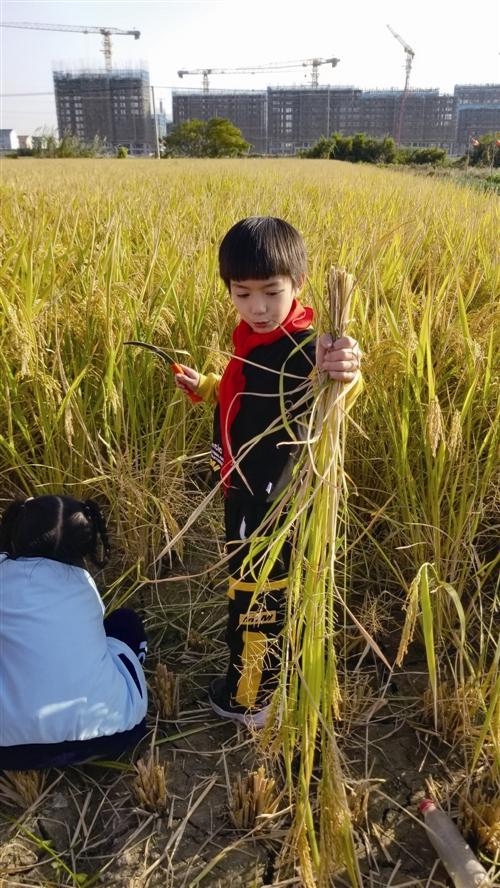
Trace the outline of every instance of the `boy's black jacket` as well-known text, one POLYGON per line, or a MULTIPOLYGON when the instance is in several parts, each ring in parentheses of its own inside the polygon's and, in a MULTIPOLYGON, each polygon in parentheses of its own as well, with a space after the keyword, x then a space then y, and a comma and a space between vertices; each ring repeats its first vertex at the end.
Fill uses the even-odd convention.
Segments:
MULTIPOLYGON (((283 407, 293 431, 300 438, 301 416, 307 421, 308 403, 296 404, 304 399, 310 385, 310 377, 315 365, 315 338, 312 329, 287 334, 273 343, 256 347, 246 356, 243 368, 245 387, 238 400, 238 411, 231 424, 230 435, 233 458, 237 461, 241 448, 246 452, 238 466, 247 483, 247 485, 236 468, 231 471, 229 495, 251 495, 262 501, 272 500, 277 484, 289 471, 293 462, 293 446, 290 435, 281 418, 283 407), (247 450, 246 445, 255 438, 259 440, 247 450), (283 392, 283 403, 279 392, 283 392)), ((219 410, 217 405, 214 417, 214 437, 212 451, 212 469, 221 468, 223 457, 219 410)))

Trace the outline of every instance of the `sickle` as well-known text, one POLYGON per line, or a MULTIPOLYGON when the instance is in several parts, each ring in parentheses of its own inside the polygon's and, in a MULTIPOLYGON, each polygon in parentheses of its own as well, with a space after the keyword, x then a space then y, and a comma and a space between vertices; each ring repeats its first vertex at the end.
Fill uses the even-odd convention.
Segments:
MULTIPOLYGON (((136 340, 124 341, 124 345, 131 345, 141 347, 152 352, 163 359, 170 367, 174 375, 180 374, 183 372, 181 367, 164 349, 147 342, 136 340)), ((203 399, 198 395, 191 391, 184 389, 190 400, 194 403, 200 402, 203 399)))

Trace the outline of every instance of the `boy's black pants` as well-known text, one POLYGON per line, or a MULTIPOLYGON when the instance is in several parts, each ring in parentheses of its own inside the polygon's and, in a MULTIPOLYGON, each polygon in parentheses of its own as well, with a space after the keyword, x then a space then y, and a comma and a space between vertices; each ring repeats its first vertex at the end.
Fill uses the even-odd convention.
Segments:
MULTIPOLYGON (((248 556, 250 547, 245 541, 261 523, 270 508, 270 503, 259 501, 244 493, 230 491, 225 500, 225 520, 227 548, 229 556, 229 615, 226 639, 230 654, 227 676, 227 689, 232 704, 248 708, 259 708, 267 703, 276 686, 279 673, 281 656, 281 642, 280 635, 284 622, 286 610, 286 598, 291 551, 290 542, 286 540, 266 582, 255 597, 259 576, 266 561, 265 547, 256 557, 257 564, 243 563, 248 556)), ((272 531, 265 529, 261 535, 266 536, 272 531)))

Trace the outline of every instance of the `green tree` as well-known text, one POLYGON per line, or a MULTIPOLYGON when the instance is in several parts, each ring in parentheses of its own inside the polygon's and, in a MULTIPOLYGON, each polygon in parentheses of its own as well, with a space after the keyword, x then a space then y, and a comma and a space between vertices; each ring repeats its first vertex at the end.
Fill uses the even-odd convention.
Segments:
POLYGON ((162 140, 164 148, 163 156, 181 156, 200 157, 204 155, 204 139, 205 123, 197 119, 191 119, 177 125, 173 128, 171 133, 162 140))
POLYGON ((243 139, 241 131, 233 124, 229 120, 222 118, 211 118, 206 125, 206 132, 207 152, 209 157, 218 157, 225 156, 232 157, 241 156, 247 153, 251 145, 243 139))
POLYGON ((196 119, 186 121, 175 126, 170 134, 162 140, 164 148, 162 156, 167 157, 183 156, 196 157, 235 157, 245 155, 251 145, 243 139, 241 131, 228 120, 224 118, 212 118, 207 121, 203 121, 196 119))
POLYGON ((128 156, 128 148, 125 146, 122 145, 118 146, 116 155, 117 159, 126 159, 128 156))

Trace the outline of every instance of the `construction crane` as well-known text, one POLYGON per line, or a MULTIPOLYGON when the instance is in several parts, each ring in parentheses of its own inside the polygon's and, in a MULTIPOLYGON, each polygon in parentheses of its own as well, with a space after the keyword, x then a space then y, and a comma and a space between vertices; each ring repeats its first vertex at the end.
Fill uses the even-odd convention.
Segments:
POLYGON ((401 98, 397 136, 397 144, 400 144, 404 115, 404 111, 409 90, 410 75, 415 52, 397 32, 389 25, 387 25, 388 28, 393 35, 403 47, 406 55, 405 70, 406 74, 405 79, 405 83, 403 93, 401 98))
POLYGON ((103 46, 102 51, 104 56, 106 69, 108 72, 112 70, 112 58, 111 35, 124 35, 133 36, 135 40, 139 39, 141 31, 135 30, 125 30, 117 28, 93 26, 78 26, 40 23, 20 22, 0 22, 0 26, 12 28, 42 30, 59 31, 89 34, 94 33, 103 35, 103 46))
POLYGON ((186 75, 202 75, 203 79, 203 93, 209 93, 209 75, 230 74, 253 74, 260 71, 275 70, 286 70, 299 67, 312 67, 311 80, 311 86, 316 89, 319 85, 318 70, 319 66, 330 63, 333 68, 337 65, 340 59, 332 57, 327 59, 317 58, 296 61, 271 63, 265 65, 240 67, 223 69, 219 68, 210 68, 187 70, 178 70, 178 77, 182 78, 186 75))

